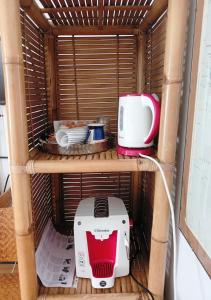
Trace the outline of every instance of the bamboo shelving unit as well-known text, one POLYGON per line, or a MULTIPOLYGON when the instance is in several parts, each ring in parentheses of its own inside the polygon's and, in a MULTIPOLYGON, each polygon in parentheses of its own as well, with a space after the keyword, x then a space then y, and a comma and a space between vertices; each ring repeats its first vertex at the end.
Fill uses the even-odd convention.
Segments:
MULTIPOLYGON (((83 82, 85 74, 89 79, 89 83, 84 86, 88 89, 94 77, 89 75, 91 71, 96 69, 94 58, 101 60, 102 70, 95 74, 96 81, 86 99, 91 101, 93 93, 99 101, 98 105, 103 111, 106 102, 99 100, 107 90, 105 86, 100 90, 97 82, 102 85, 101 79, 104 78, 104 70, 115 70, 112 86, 106 98, 110 106, 106 111, 112 116, 112 127, 116 127, 114 118, 118 104, 118 96, 126 87, 131 93, 135 83, 138 91, 157 92, 162 100, 161 118, 158 145, 157 158, 164 168, 170 189, 172 185, 181 90, 185 39, 189 0, 155 0, 152 5, 147 0, 148 5, 140 6, 129 0, 128 5, 116 6, 115 2, 98 1, 98 6, 91 7, 84 4, 80 6, 70 5, 66 7, 66 1, 48 1, 40 0, 44 8, 39 8, 34 0, 0 0, 0 24, 3 53, 3 61, 9 133, 10 165, 17 253, 21 296, 21 300, 50 299, 99 299, 103 297, 111 299, 145 299, 132 283, 130 278, 119 279, 113 290, 102 294, 92 293, 88 281, 82 280, 80 283, 83 288, 83 294, 71 290, 45 289, 37 281, 35 262, 35 245, 39 241, 35 240, 32 184, 35 175, 52 173, 54 193, 58 204, 60 195, 59 180, 61 173, 118 172, 132 171, 133 194, 137 208, 142 172, 155 172, 155 188, 149 262, 146 258, 147 272, 140 279, 148 282, 148 287, 158 300, 162 300, 163 296, 169 225, 169 209, 167 199, 160 174, 155 166, 145 159, 124 157, 111 150, 101 154, 71 157, 64 157, 45 154, 38 151, 29 151, 29 145, 33 144, 39 127, 34 128, 34 120, 41 124, 39 128, 44 127, 43 118, 50 122, 58 118, 61 112, 65 114, 65 104, 71 114, 92 116, 91 111, 96 111, 92 100, 92 109, 88 105, 81 110, 80 103, 84 99, 83 82), (80 52, 89 50, 86 41, 80 39, 77 45, 75 35, 94 35, 101 36, 93 46, 95 55, 86 57, 88 66, 86 71, 82 71, 86 62, 83 58, 78 60, 80 52), (59 44, 62 51, 69 53, 65 65, 57 63, 59 44), (100 49, 112 48, 116 56, 112 58, 106 54, 99 59, 100 49), (38 81, 30 82, 30 78, 36 80, 36 76, 42 78, 40 84, 41 96, 37 100, 38 81), (70 45, 61 39, 63 35, 72 36, 70 45), (28 100, 40 107, 38 111, 30 106, 28 100), (126 281, 120 291, 117 286, 121 280, 126 281), (105 35, 114 35, 116 37, 106 42, 105 35), (63 111, 57 106, 62 97, 63 111), (65 82, 67 76, 73 76, 72 81, 65 82), (67 104, 71 95, 76 101, 67 104), (126 70, 126 81, 120 70, 126 70), (135 46, 134 40, 138 40, 138 52, 135 46), (33 52, 34 57, 31 61, 27 61, 33 52), (44 93, 47 97, 47 102, 43 102, 44 93), (24 62, 28 69, 25 75, 24 62), (132 53, 127 57, 128 48, 132 53), (165 22, 162 21, 166 9, 165 22), (125 38, 125 34, 133 36, 125 38), (80 49, 80 44, 86 46, 80 49), (33 93, 30 99, 30 89, 33 93), (27 118, 33 115, 33 120, 27 118), (53 2, 54 6, 48 4, 53 2), (131 75, 131 80, 127 80, 131 75)), ((105 71, 107 78, 110 73, 105 71)), ((35 188, 39 190, 39 185, 35 188)))

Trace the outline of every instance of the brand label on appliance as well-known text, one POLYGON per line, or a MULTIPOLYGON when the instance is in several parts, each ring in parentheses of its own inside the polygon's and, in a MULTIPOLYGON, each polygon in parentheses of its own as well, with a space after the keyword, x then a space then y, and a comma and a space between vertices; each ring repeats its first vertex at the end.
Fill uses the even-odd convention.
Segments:
POLYGON ((106 232, 107 233, 111 231, 108 229, 94 229, 94 232, 106 232))

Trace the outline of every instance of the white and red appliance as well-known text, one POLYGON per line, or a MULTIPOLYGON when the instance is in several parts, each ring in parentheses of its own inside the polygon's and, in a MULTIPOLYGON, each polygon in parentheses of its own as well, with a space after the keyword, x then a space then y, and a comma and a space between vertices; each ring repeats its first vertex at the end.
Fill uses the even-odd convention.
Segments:
POLYGON ((81 201, 77 209, 74 221, 75 259, 76 257, 76 276, 83 278, 90 278, 92 286, 95 288, 110 288, 114 285, 115 277, 125 276, 129 274, 129 218, 124 204, 121 199, 114 197, 92 197, 81 201))
POLYGON ((118 124, 118 143, 117 152, 124 155, 137 156, 139 153, 147 155, 150 155, 154 152, 152 147, 154 138, 158 132, 159 128, 160 114, 160 104, 157 95, 145 94, 136 94, 128 94, 120 96, 119 101, 118 124))

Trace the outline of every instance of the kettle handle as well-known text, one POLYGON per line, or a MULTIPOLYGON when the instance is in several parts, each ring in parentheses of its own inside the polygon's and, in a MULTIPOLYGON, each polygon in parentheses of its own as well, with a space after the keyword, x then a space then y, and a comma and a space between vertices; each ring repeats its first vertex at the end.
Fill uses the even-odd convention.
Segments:
POLYGON ((159 128, 160 116, 160 105, 159 100, 156 94, 151 95, 149 94, 142 94, 143 98, 142 102, 144 107, 149 107, 152 113, 152 122, 150 130, 148 135, 147 136, 144 140, 144 142, 145 144, 149 144, 153 139, 158 132, 159 128))

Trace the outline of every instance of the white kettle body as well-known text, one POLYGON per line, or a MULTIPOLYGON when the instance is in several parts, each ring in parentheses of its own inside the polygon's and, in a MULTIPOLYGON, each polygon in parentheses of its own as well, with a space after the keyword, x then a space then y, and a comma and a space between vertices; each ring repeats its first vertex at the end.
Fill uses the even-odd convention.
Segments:
POLYGON ((157 133, 159 125, 160 111, 160 105, 157 99, 153 95, 143 94, 129 94, 120 97, 119 101, 118 124, 118 142, 119 146, 133 148, 145 148, 149 147, 153 145, 153 138, 157 133))

